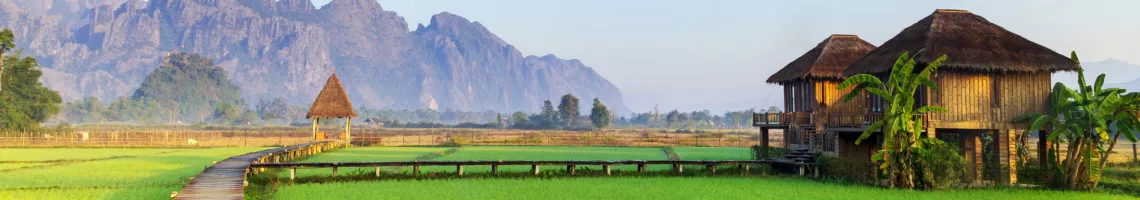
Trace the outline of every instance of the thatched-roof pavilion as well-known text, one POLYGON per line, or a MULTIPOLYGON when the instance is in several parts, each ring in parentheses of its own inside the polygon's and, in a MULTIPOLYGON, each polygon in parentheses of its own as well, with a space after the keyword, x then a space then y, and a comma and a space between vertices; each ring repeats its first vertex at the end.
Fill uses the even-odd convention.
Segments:
MULTIPOLYGON (((1058 71, 1076 70, 1079 66, 1067 57, 999 26, 966 10, 939 9, 905 29, 872 51, 845 70, 844 75, 849 76, 866 73, 879 75, 884 78, 902 52, 907 51, 914 55, 920 67, 945 54, 947 59, 932 79, 939 86, 939 90, 920 90, 916 95, 916 106, 935 105, 945 107, 949 112, 925 114, 927 137, 937 137, 946 133, 957 134, 962 143, 963 151, 968 162, 976 168, 978 182, 982 177, 982 144, 979 136, 992 133, 998 146, 998 160, 1002 170, 1001 183, 1016 183, 1016 165, 1009 164, 1016 159, 1016 153, 1010 153, 1015 146, 1014 140, 1026 125, 1012 122, 1015 117, 1030 113, 1046 113, 1051 83, 1051 73, 1058 71)), ((885 105, 880 98, 868 98, 868 107, 873 111, 885 105)))
POLYGON ((321 139, 317 136, 319 120, 321 118, 345 118, 345 140, 351 143, 351 134, 350 130, 351 124, 351 118, 358 117, 354 110, 352 105, 343 87, 335 72, 327 81, 325 85, 318 95, 305 117, 313 120, 313 130, 315 139, 321 139))

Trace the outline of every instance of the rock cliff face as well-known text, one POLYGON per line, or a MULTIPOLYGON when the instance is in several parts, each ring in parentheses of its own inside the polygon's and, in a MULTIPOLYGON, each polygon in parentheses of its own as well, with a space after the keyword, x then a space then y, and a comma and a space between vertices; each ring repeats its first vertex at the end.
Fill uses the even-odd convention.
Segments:
POLYGON ((463 110, 537 111, 543 100, 555 100, 562 94, 571 93, 583 99, 599 98, 621 114, 628 111, 617 88, 578 60, 565 60, 552 56, 525 56, 517 49, 492 33, 480 23, 446 12, 435 15, 427 26, 418 25, 415 30, 409 30, 406 21, 394 12, 386 11, 374 0, 335 0, 319 9, 307 0, 83 0, 32 0, 28 1, 0 1, 0 27, 13 29, 24 54, 34 56, 45 66, 45 83, 62 94, 67 101, 93 96, 106 99, 127 95, 137 87, 145 75, 156 68, 168 52, 193 52, 215 60, 243 90, 243 96, 251 102, 260 98, 285 97, 293 103, 308 103, 314 99, 324 80, 334 72, 339 75, 355 104, 372 108, 415 109, 425 108, 463 110))

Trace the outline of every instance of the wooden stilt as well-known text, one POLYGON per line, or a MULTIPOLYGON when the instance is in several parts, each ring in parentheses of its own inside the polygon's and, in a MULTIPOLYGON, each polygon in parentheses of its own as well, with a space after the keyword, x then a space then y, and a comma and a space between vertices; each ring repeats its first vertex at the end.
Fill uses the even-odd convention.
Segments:
POLYGON ((290 171, 290 180, 294 180, 296 175, 296 168, 291 168, 290 171))
POLYGON ((499 165, 495 164, 493 164, 492 166, 491 164, 491 168, 492 172, 490 173, 497 175, 499 171, 499 165))
POLYGON ((531 171, 533 173, 531 174, 538 175, 540 171, 539 166, 540 165, 532 165, 531 171))
POLYGON ((575 175, 576 170, 576 166, 574 165, 568 165, 567 168, 568 173, 572 176, 575 175))
POLYGON ((646 169, 646 164, 638 164, 637 167, 637 169, 639 173, 643 173, 646 169))
POLYGON ((338 167, 337 169, 337 167, 332 167, 332 176, 337 176, 338 167))
POLYGON ((413 176, 419 176, 420 172, 420 168, 419 165, 414 165, 413 168, 413 176))
POLYGON ((603 168, 607 175, 607 176, 612 175, 611 172, 611 165, 603 165, 603 168))
POLYGON ((381 171, 380 166, 376 166, 375 169, 375 175, 376 177, 380 177, 381 171))
POLYGON ((458 176, 463 176, 463 166, 461 165, 457 165, 456 168, 457 168, 457 172, 458 176))

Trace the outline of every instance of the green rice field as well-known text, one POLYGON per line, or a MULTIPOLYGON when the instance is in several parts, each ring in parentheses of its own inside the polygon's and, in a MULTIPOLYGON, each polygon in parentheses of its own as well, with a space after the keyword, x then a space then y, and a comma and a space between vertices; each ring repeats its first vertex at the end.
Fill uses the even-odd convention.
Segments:
MULTIPOLYGON (((435 160, 666 160, 667 157, 660 148, 611 147, 560 147, 556 146, 548 147, 514 146, 481 146, 464 148, 453 154, 441 157, 435 160)), ((506 172, 525 172, 530 170, 530 166, 500 166, 500 170, 506 172)), ((490 172, 490 166, 471 166, 464 169, 469 172, 490 172)), ((428 171, 454 172, 455 167, 431 167, 423 170, 428 171)), ((614 166, 613 170, 636 170, 636 166, 614 166)), ((541 170, 565 170, 565 166, 548 166, 544 169, 540 166, 541 170)), ((650 170, 661 169, 669 166, 649 166, 650 170)), ((578 168, 585 168, 600 169, 600 166, 578 166, 578 168)))
POLYGON ((793 178, 715 177, 604 177, 600 178, 526 179, 462 179, 406 181, 368 181, 289 185, 283 186, 275 195, 277 199, 898 199, 902 200, 921 199, 993 199, 997 200, 1016 199, 1133 199, 1127 196, 1092 193, 1066 192, 1025 189, 993 189, 930 191, 894 190, 871 187, 823 183, 810 180, 793 178))
MULTIPOLYGON (((440 147, 355 147, 351 148, 340 149, 312 156, 295 162, 341 162, 364 161, 409 161, 414 160, 418 157, 428 154, 441 152, 452 148, 440 147)), ((308 169, 302 168, 297 170, 297 177, 314 176, 327 176, 332 175, 331 169, 326 168, 308 169)), ((347 174, 358 173, 373 173, 376 168, 366 167, 361 168, 344 168, 338 169, 338 174, 343 173, 347 174)), ((381 171, 390 172, 403 172, 407 169, 393 167, 384 167, 381 171)), ((279 174, 284 177, 290 176, 287 172, 279 174)))
MULTIPOLYGON (((454 153, 433 159, 434 160, 577 160, 663 160, 668 159, 660 148, 612 147, 561 147, 555 146, 549 147, 527 146, 476 146, 462 148, 454 153)), ((362 147, 338 150, 317 155, 297 162, 376 161, 411 161, 422 155, 443 152, 448 148, 406 147, 362 147)), ((298 169, 297 176, 301 177, 318 175, 331 176, 331 169, 327 168, 319 169, 298 169)), ((350 168, 338 169, 338 174, 372 174, 375 168, 350 168)), ((432 166, 421 167, 423 173, 440 172, 454 172, 456 167, 432 166)), ((500 166, 500 170, 506 172, 524 172, 530 170, 530 166, 500 166)), ((490 166, 466 166, 464 172, 490 172, 490 166)), ((390 172, 410 173, 409 167, 384 167, 381 171, 390 172)), ((615 166, 613 170, 636 170, 636 166, 615 166)), ((545 170, 565 170, 564 166, 547 166, 548 168, 539 168, 545 170)), ((667 170, 670 166, 649 166, 650 170, 667 170)), ((578 166, 584 168, 600 169, 600 166, 578 166)), ((282 176, 289 176, 286 171, 282 176)))
POLYGON ((749 148, 714 147, 675 147, 674 150, 683 160, 748 160, 752 158, 749 148))
MULTIPOLYGON (((29 167, 0 171, 0 199, 162 199, 169 198, 170 192, 180 190, 189 179, 214 162, 233 156, 265 149, 261 147, 232 147, 228 148, 194 149, 138 149, 132 148, 110 149, 1 149, 5 156, 0 158, 0 162, 33 161, 56 161, 56 162, 29 167)), ((10 167, 6 165, 0 167, 10 167)))

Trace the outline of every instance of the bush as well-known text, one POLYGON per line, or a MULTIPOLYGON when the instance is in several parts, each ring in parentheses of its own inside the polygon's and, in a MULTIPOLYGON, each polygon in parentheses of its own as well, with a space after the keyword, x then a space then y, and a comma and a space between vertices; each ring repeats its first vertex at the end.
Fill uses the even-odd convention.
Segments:
POLYGON ((919 187, 934 189, 949 188, 959 184, 967 184, 972 180, 965 177, 970 177, 963 157, 958 154, 960 148, 935 138, 926 138, 918 140, 924 148, 916 149, 918 158, 915 161, 919 163, 916 167, 915 171, 922 179, 916 183, 919 187))
MULTIPOLYGON (((775 147, 769 147, 768 149, 768 153, 769 157, 782 157, 783 154, 787 153, 787 149, 775 147)), ((763 159, 763 158, 760 153, 761 151, 762 153, 762 146, 758 145, 752 145, 751 148, 750 152, 752 156, 752 159, 757 160, 763 159)))
POLYGON ((854 182, 870 184, 875 182, 875 164, 867 160, 862 162, 839 158, 831 156, 821 156, 817 158, 816 162, 820 167, 820 173, 823 179, 841 182, 854 182))

